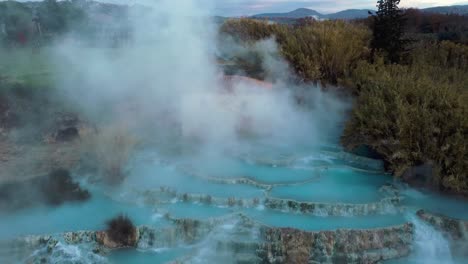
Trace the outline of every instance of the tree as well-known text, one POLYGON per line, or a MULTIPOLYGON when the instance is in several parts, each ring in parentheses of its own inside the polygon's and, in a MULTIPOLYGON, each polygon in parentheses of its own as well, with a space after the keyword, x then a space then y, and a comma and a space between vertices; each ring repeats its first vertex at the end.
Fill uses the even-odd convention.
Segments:
POLYGON ((401 0, 379 0, 377 3, 378 10, 374 16, 373 14, 373 38, 371 44, 373 55, 377 51, 383 51, 386 57, 390 62, 395 63, 399 62, 401 55, 405 50, 406 39, 403 38, 406 20, 403 13, 398 6, 401 0))

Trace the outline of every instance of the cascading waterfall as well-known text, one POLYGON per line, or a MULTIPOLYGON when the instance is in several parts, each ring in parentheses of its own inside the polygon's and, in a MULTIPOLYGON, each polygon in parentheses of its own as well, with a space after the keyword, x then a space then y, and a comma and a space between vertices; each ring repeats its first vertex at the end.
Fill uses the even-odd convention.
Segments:
POLYGON ((442 234, 429 225, 423 222, 416 217, 412 215, 411 222, 415 225, 414 248, 414 255, 408 260, 404 262, 409 264, 408 262, 416 264, 438 264, 442 263, 447 264, 454 264, 450 248, 449 243, 443 236, 442 234))

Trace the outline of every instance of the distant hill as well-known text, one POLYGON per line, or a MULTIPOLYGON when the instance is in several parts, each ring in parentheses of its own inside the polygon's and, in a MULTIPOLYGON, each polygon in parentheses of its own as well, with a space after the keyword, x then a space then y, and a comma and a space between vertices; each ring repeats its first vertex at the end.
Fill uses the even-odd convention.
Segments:
POLYGON ((339 12, 326 15, 325 16, 326 18, 331 19, 349 19, 366 18, 369 16, 369 12, 374 12, 374 10, 366 9, 350 9, 342 11, 339 12))
POLYGON ((352 9, 341 11, 336 13, 328 14, 322 14, 314 10, 305 8, 301 8, 290 12, 284 13, 268 13, 260 14, 252 16, 252 18, 269 18, 274 20, 285 19, 295 19, 309 17, 314 17, 320 19, 345 19, 366 18, 368 15, 368 11, 372 11, 365 9, 352 9))
POLYGON ((447 6, 435 7, 423 9, 423 11, 427 12, 436 13, 447 14, 451 14, 468 15, 468 5, 456 5, 454 6, 447 6))
POLYGON ((252 16, 254 18, 291 18, 295 19, 307 17, 315 17, 322 18, 324 15, 314 10, 309 9, 305 8, 300 8, 293 11, 285 13, 268 13, 260 14, 252 16))
MULTIPOLYGON (((326 14, 322 14, 314 10, 306 8, 301 8, 290 12, 282 13, 265 13, 251 16, 254 18, 270 18, 274 20, 281 19, 295 19, 309 17, 315 17, 319 19, 350 19, 365 18, 369 16, 368 11, 374 12, 374 10, 364 9, 350 9, 342 11, 336 13, 326 14)), ((455 6, 444 6, 428 8, 419 10, 426 12, 446 14, 452 13, 462 15, 468 15, 468 5, 459 5, 455 6)))

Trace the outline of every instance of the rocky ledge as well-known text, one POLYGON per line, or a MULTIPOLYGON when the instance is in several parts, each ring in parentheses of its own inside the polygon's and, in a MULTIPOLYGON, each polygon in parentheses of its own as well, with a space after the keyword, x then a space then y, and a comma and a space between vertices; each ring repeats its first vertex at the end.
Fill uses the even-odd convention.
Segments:
POLYGON ((336 203, 303 202, 292 200, 282 199, 269 197, 265 198, 258 198, 245 199, 232 197, 228 198, 215 197, 208 195, 184 193, 179 193, 174 189, 166 187, 162 187, 158 189, 145 191, 137 194, 141 195, 146 203, 153 206, 159 204, 173 202, 175 198, 178 202, 191 203, 198 203, 223 207, 236 207, 249 208, 264 207, 272 210, 283 211, 321 216, 354 216, 394 214, 401 212, 401 196, 389 187, 385 186, 380 189, 384 196, 380 201, 370 203, 358 204, 336 203))
POLYGON ((422 210, 417 211, 417 216, 426 223, 430 225, 443 234, 443 235, 447 240, 449 242, 452 254, 456 256, 461 256, 468 257, 468 221, 458 219, 450 218, 439 214, 435 214, 422 210))
POLYGON ((381 261, 386 260, 403 257, 409 255, 413 241, 414 227, 410 222, 400 226, 377 229, 361 230, 345 230, 347 229, 332 231, 309 232, 288 228, 266 228, 262 229, 263 236, 266 241, 259 250, 259 254, 266 263, 377 263, 381 261))
POLYGON ((364 204, 328 203, 298 202, 300 201, 281 199, 269 198, 265 199, 264 204, 266 208, 299 213, 305 213, 320 216, 355 216, 397 213, 399 211, 400 197, 388 197, 390 198, 385 198, 378 202, 364 204))
MULTIPOLYGON (((144 226, 137 228, 138 240, 136 246, 140 249, 146 249, 166 247, 176 247, 182 245, 193 245, 194 251, 198 250, 197 245, 207 245, 199 242, 208 240, 212 241, 219 252, 227 252, 235 259, 244 259, 250 261, 245 263, 377 263, 381 261, 406 256, 410 253, 413 240, 414 226, 409 223, 399 226, 365 230, 351 230, 345 229, 333 231, 323 231, 311 232, 288 228, 275 228, 262 225, 242 215, 233 215, 228 217, 203 221, 187 219, 174 220, 173 227, 158 229, 144 226), (232 226, 229 230, 223 229, 227 226, 232 226), (217 237, 216 233, 225 234, 217 237)), ((53 255, 63 244, 74 245, 81 244, 95 254, 104 255, 115 247, 103 243, 102 232, 88 231, 71 232, 53 236, 31 236, 7 243, 8 246, 15 245, 17 253, 21 249, 35 250, 41 248, 53 255)))

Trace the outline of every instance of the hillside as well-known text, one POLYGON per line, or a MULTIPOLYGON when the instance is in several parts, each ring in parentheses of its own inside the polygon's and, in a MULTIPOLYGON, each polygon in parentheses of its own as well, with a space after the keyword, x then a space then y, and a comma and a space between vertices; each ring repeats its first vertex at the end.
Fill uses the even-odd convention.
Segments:
POLYGON ((324 15, 314 10, 309 9, 305 8, 300 8, 293 11, 285 13, 267 13, 255 15, 252 17, 257 18, 295 18, 295 19, 299 18, 310 17, 314 16, 315 17, 322 18, 324 15))
POLYGON ((323 14, 311 9, 304 8, 300 8, 290 12, 284 13, 268 13, 260 14, 252 16, 252 18, 270 18, 275 20, 282 19, 295 19, 309 17, 314 17, 318 19, 347 19, 366 18, 368 15, 368 11, 372 11, 365 9, 353 9, 345 10, 338 12, 330 14, 323 14))
MULTIPOLYGON (((290 12, 282 13, 265 13, 251 16, 254 18, 270 18, 277 19, 281 18, 286 19, 294 19, 308 17, 315 17, 319 19, 350 19, 365 18, 369 15, 368 12, 374 10, 364 9, 349 9, 329 14, 323 14, 317 11, 311 9, 305 8, 301 8, 290 12)), ((468 5, 460 5, 456 6, 444 6, 421 9, 420 10, 424 12, 436 13, 445 14, 449 14, 468 15, 468 5)))
POLYGON ((339 12, 326 15, 325 16, 326 18, 331 19, 351 19, 362 18, 366 18, 369 16, 369 12, 373 12, 373 10, 367 9, 349 9, 347 10, 341 11, 339 12))
POLYGON ((468 15, 468 5, 457 5, 453 6, 445 6, 429 8, 424 9, 423 11, 427 12, 445 14, 451 14, 468 15))

